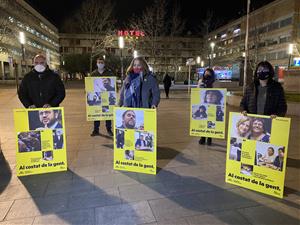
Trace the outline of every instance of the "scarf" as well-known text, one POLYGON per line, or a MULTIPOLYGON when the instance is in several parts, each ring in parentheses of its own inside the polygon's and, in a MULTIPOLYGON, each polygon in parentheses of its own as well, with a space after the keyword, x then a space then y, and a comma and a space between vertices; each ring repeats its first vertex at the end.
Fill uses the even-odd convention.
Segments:
POLYGON ((140 108, 141 106, 141 79, 139 74, 134 74, 134 73, 128 75, 126 85, 125 83, 124 98, 124 106, 127 107, 140 108))

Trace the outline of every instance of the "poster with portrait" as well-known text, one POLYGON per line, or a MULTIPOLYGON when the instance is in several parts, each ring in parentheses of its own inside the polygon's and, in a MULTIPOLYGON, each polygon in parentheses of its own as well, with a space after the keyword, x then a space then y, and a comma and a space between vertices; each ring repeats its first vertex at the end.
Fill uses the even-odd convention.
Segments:
POLYGON ((240 113, 234 113, 230 112, 227 146, 226 167, 226 182, 277 197, 281 198, 283 197, 287 155, 288 151, 288 143, 290 127, 290 118, 281 117, 271 118, 268 116, 249 114, 245 116, 240 113))
POLYGON ((113 120, 113 107, 117 104, 116 85, 116 77, 86 77, 85 80, 86 104, 86 111, 87 121, 108 120, 113 120))
POLYGON ((156 109, 133 108, 119 107, 114 107, 114 169, 119 170, 128 171, 151 174, 156 174, 156 148, 157 138, 156 131, 157 127, 156 116, 156 109))
POLYGON ((61 107, 55 107, 51 108, 20 109, 14 109, 14 120, 16 136, 16 164, 17 176, 23 176, 53 172, 63 171, 67 171, 66 143, 66 139, 64 117, 64 109, 61 107))
POLYGON ((227 90, 218 88, 193 88, 191 92, 190 127, 190 136, 196 136, 207 137, 224 139, 225 137, 226 101, 226 94, 227 90))

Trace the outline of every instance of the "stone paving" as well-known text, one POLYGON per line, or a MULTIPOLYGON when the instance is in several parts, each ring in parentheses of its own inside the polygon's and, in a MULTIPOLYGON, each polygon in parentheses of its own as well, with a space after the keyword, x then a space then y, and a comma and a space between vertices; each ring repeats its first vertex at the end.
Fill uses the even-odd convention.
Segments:
MULTIPOLYGON (((106 135, 104 123, 100 124, 102 136, 90 137, 93 123, 85 121, 84 92, 83 87, 71 88, 68 83, 67 96, 62 105, 65 109, 65 118, 67 139, 68 171, 30 176, 20 178, 16 177, 15 164, 15 142, 12 110, 21 106, 13 88, 0 87, 0 128, 1 146, 4 158, 0 160, 0 225, 7 224, 54 224, 107 225, 118 224, 122 225, 139 224, 157 225, 228 224, 300 224, 299 210, 300 202, 300 147, 299 117, 292 117, 292 123, 288 157, 284 199, 279 199, 225 183, 225 165, 226 141, 213 139, 213 145, 209 147, 198 144, 198 138, 188 136, 189 122, 189 100, 186 91, 171 92, 170 99, 162 98, 158 111, 158 172, 156 176, 113 170, 113 146, 112 139, 106 135)), ((227 112, 239 110, 233 107, 228 107, 227 112)))

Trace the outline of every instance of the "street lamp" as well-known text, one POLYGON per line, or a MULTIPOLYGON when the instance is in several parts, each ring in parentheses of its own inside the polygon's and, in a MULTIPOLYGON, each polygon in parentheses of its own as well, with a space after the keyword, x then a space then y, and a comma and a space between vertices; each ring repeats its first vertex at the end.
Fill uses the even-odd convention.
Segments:
POLYGON ((197 64, 200 64, 201 60, 200 56, 198 56, 196 60, 197 64))
POLYGON ((124 40, 123 36, 119 36, 118 42, 120 51, 121 63, 121 79, 123 83, 124 75, 123 61, 123 57, 122 53, 124 46, 124 40))
POLYGON ((204 67, 204 61, 202 59, 200 66, 201 64, 201 67, 204 67))
POLYGON ((291 57, 293 53, 293 44, 289 44, 288 52, 289 56, 288 67, 288 71, 290 66, 291 57))
POLYGON ((134 59, 135 58, 139 55, 138 54, 137 50, 134 50, 133 55, 134 59))
POLYGON ((210 43, 211 50, 211 54, 209 54, 209 67, 211 67, 212 63, 213 53, 214 51, 215 43, 213 42, 210 43))
MULTIPOLYGON (((24 32, 19 32, 19 41, 21 45, 22 56, 21 65, 21 69, 23 74, 22 66, 24 63, 26 67, 25 56, 25 50, 24 46, 26 42, 26 38, 24 32)), ((18 92, 19 84, 19 79, 18 72, 16 72, 16 84, 17 90, 18 92)))

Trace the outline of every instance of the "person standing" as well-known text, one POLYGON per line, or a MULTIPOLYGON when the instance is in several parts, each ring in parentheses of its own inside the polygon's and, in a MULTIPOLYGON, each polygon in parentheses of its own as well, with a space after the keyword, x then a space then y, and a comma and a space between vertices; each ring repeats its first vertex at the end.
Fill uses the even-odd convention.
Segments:
MULTIPOLYGON (((204 71, 203 76, 198 82, 198 88, 213 88, 213 84, 215 80, 215 74, 213 70, 214 69, 208 68, 204 71)), ((206 137, 201 137, 199 140, 199 144, 204 145, 206 141, 206 137)), ((212 141, 212 138, 207 138, 207 145, 211 145, 212 141)))
POLYGON ((140 57, 135 57, 131 62, 127 70, 127 74, 120 92, 119 106, 138 108, 156 108, 160 101, 160 92, 158 84, 155 76, 150 70, 148 65, 144 58, 140 57))
POLYGON ((277 116, 285 116, 287 109, 287 105, 283 88, 282 88, 281 84, 273 79, 274 75, 274 69, 272 65, 267 61, 261 61, 257 66, 254 75, 254 81, 247 87, 243 97, 240 103, 240 107, 243 114, 245 115, 248 113, 264 115, 268 115, 273 118, 277 116))
POLYGON ((64 100, 65 96, 65 88, 62 81, 59 75, 50 70, 46 62, 46 56, 38 54, 33 58, 34 68, 30 72, 25 75, 19 87, 18 96, 21 102, 25 108, 58 107, 60 103, 64 100))
MULTIPOLYGON (((105 66, 105 62, 104 58, 97 58, 96 65, 97 65, 97 69, 92 72, 91 75, 93 77, 108 77, 112 76, 112 71, 111 71, 105 66)), ((100 121, 94 121, 94 125, 93 130, 91 134, 91 136, 98 136, 100 135, 99 130, 100 125, 100 121)), ((106 120, 106 129, 109 136, 113 136, 112 128, 112 124, 111 120, 106 120)), ((105 79, 104 85, 110 86, 110 79, 105 79)))
POLYGON ((167 74, 169 73, 166 73, 163 79, 165 94, 166 94, 166 98, 169 98, 169 90, 172 84, 172 78, 167 74))

